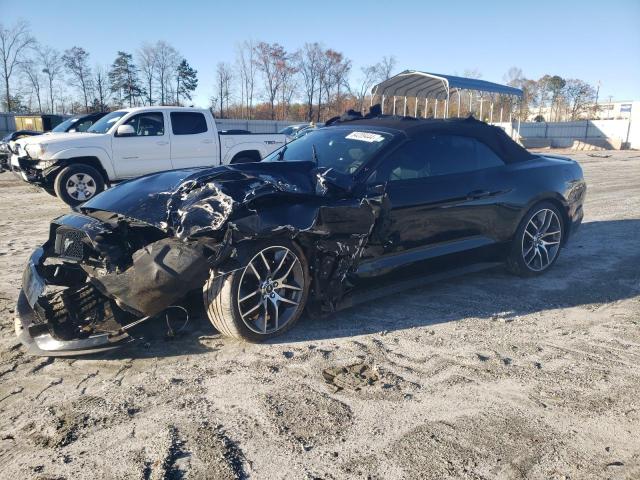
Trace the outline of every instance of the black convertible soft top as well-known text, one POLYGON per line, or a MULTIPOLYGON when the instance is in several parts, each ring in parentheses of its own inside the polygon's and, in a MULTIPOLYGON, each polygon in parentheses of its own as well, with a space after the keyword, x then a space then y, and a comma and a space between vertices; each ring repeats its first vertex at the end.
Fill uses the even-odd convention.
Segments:
POLYGON ((381 128, 402 131, 410 138, 416 138, 429 133, 435 133, 466 136, 478 139, 491 148, 502 157, 505 162, 510 163, 525 161, 534 158, 535 156, 509 137, 503 129, 477 120, 472 117, 463 119, 459 118, 441 119, 422 119, 411 117, 389 116, 381 115, 368 118, 341 120, 334 121, 332 125, 343 125, 356 126, 360 125, 372 128, 381 128))

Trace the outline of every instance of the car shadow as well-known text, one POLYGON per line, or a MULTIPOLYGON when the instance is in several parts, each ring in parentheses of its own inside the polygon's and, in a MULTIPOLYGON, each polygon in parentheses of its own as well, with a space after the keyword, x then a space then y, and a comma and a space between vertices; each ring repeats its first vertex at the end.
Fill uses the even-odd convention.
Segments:
MULTIPOLYGON (((637 247, 637 240, 640 236, 640 220, 597 221, 585 223, 571 239, 550 271, 537 277, 525 278, 516 277, 500 267, 453 278, 394 294, 319 318, 304 315, 292 330, 267 342, 274 345, 349 337, 429 326, 470 318, 512 320, 521 315, 591 304, 602 304, 630 298, 640 294, 640 251, 637 247)), ((137 341, 117 350, 91 356, 106 359, 160 357, 202 354, 216 350, 228 340, 218 334, 205 317, 198 294, 189 300, 193 317, 184 332, 174 337, 166 337, 167 327, 162 319, 153 320, 135 330, 137 341)))
POLYGON ((467 318, 498 319, 510 321, 521 315, 591 304, 603 304, 640 295, 640 250, 636 241, 640 236, 640 220, 627 220, 585 222, 571 239, 550 271, 537 277, 525 278, 516 277, 500 267, 451 279, 378 299, 322 318, 303 317, 292 331, 269 341, 277 344, 356 336, 384 331, 389 332, 419 327, 426 327, 467 318))

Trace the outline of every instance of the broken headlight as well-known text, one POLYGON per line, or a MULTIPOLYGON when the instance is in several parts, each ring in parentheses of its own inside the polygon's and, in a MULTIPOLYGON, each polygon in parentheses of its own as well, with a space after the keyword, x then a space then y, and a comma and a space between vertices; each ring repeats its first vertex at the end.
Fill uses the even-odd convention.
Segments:
POLYGON ((43 156, 46 150, 46 144, 28 144, 25 148, 27 154, 33 159, 38 160, 42 156, 43 156))

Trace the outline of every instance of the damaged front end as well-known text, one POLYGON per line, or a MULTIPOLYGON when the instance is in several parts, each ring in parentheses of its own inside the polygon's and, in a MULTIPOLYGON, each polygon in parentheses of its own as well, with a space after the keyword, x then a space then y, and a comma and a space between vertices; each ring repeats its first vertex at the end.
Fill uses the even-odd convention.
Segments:
POLYGON ((364 199, 351 198, 329 172, 317 170, 311 161, 281 164, 247 164, 230 167, 165 172, 126 182, 105 192, 83 205, 78 212, 65 215, 52 222, 49 240, 32 254, 23 276, 23 288, 18 302, 16 328, 19 337, 31 353, 42 355, 74 355, 111 349, 131 341, 129 330, 141 322, 155 317, 183 300, 190 291, 201 289, 210 275, 224 275, 247 265, 251 242, 283 236, 298 243, 305 253, 312 275, 308 307, 317 311, 331 311, 349 287, 348 274, 355 269, 379 214, 382 198, 364 199))
POLYGON ((132 327, 157 315, 205 280, 208 273, 205 248, 200 242, 186 243, 174 238, 167 238, 164 232, 146 224, 125 219, 118 215, 102 212, 94 214, 99 218, 74 213, 65 215, 52 222, 49 241, 34 251, 23 274, 22 287, 17 307, 16 333, 30 353, 41 355, 74 355, 112 349, 131 340, 128 332, 132 327))

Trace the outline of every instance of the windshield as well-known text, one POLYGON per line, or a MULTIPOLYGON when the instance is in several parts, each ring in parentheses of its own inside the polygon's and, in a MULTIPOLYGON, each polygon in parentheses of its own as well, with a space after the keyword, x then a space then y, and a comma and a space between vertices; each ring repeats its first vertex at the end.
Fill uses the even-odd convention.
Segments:
POLYGON ((342 173, 351 174, 371 158, 384 146, 391 141, 392 135, 388 133, 352 128, 331 127, 311 131, 307 134, 294 140, 266 157, 263 161, 316 161, 319 167, 332 168, 342 173))
POLYGON ((110 113, 103 117, 86 130, 86 132, 93 133, 105 133, 121 118, 129 112, 125 111, 116 111, 110 113))
POLYGON ((66 132, 68 128, 70 128, 71 125, 79 119, 77 117, 73 117, 64 121, 51 130, 53 131, 51 132, 66 132))

